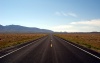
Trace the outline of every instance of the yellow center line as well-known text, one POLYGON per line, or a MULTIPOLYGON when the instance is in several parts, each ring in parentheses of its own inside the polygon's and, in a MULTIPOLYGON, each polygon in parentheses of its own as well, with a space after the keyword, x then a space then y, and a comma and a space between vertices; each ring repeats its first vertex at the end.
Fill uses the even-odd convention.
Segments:
POLYGON ((50 46, 52 47, 52 43, 50 46))

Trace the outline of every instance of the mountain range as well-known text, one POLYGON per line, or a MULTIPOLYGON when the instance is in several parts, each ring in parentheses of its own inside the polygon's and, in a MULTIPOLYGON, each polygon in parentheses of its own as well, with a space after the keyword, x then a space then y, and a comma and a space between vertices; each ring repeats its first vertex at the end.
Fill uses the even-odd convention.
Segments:
POLYGON ((0 33, 4 33, 8 32, 13 33, 11 32, 15 33, 13 32, 22 33, 52 33, 53 31, 52 30, 42 29, 34 27, 28 27, 17 25, 5 25, 7 26, 0 25, 0 33))

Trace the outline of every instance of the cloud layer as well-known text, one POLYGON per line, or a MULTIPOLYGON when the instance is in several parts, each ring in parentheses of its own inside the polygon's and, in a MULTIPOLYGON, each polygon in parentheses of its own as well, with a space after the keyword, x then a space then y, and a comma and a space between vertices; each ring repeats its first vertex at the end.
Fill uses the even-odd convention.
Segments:
POLYGON ((69 12, 70 13, 60 12, 56 12, 54 13, 58 16, 67 16, 74 17, 78 17, 75 13, 69 12))
POLYGON ((55 26, 50 29, 57 32, 65 32, 63 31, 72 32, 89 32, 96 31, 100 32, 100 19, 95 19, 93 20, 88 20, 84 21, 72 22, 68 24, 64 25, 55 26))
POLYGON ((70 24, 77 25, 81 25, 79 24, 83 25, 87 25, 96 26, 100 26, 100 19, 96 19, 94 20, 82 21, 77 22, 73 22, 70 24))

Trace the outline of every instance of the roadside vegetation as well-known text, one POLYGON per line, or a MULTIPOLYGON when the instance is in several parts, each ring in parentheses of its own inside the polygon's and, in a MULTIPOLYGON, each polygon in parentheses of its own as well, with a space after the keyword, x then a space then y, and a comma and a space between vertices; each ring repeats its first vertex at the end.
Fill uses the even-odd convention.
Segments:
POLYGON ((20 34, 13 34, 15 33, 11 34, 10 33, 8 34, 0 34, 0 50, 4 49, 5 48, 13 46, 27 42, 34 40, 35 40, 44 36, 46 36, 46 34, 26 34, 22 33, 24 34, 18 33, 20 34))
POLYGON ((78 44, 88 48, 96 51, 100 53, 100 33, 70 33, 66 34, 56 34, 54 35, 64 39, 78 44))

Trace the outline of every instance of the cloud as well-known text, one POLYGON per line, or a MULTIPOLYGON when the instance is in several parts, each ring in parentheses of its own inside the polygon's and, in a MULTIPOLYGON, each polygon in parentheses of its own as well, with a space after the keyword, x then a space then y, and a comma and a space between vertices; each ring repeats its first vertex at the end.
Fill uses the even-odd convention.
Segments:
POLYGON ((96 26, 100 26, 100 19, 93 19, 95 20, 84 21, 74 22, 70 23, 73 24, 76 25, 74 24, 79 25, 89 25, 96 26))
POLYGON ((51 28, 53 31, 57 31, 58 32, 63 31, 67 31, 68 28, 72 28, 72 26, 70 25, 58 25, 60 26, 55 26, 51 28))
POLYGON ((65 25, 62 25, 51 27, 51 30, 58 32, 62 32, 60 31, 65 32, 63 31, 72 32, 89 32, 96 31, 100 32, 100 19, 93 19, 95 20, 91 20, 87 21, 89 20, 84 21, 72 22, 65 25))
POLYGON ((79 31, 75 29, 73 25, 58 25, 60 26, 55 26, 50 29, 56 32, 65 32, 65 31, 69 32, 74 31, 79 31))
POLYGON ((61 16, 61 13, 59 12, 55 12, 55 15, 60 16, 61 16))
POLYGON ((68 13, 69 16, 77 17, 78 16, 74 13, 68 13))
POLYGON ((79 17, 74 13, 72 13, 68 12, 70 13, 60 12, 56 12, 54 13, 58 16, 66 16, 75 17, 79 17))
POLYGON ((68 14, 63 12, 60 13, 64 16, 68 16, 68 14))

